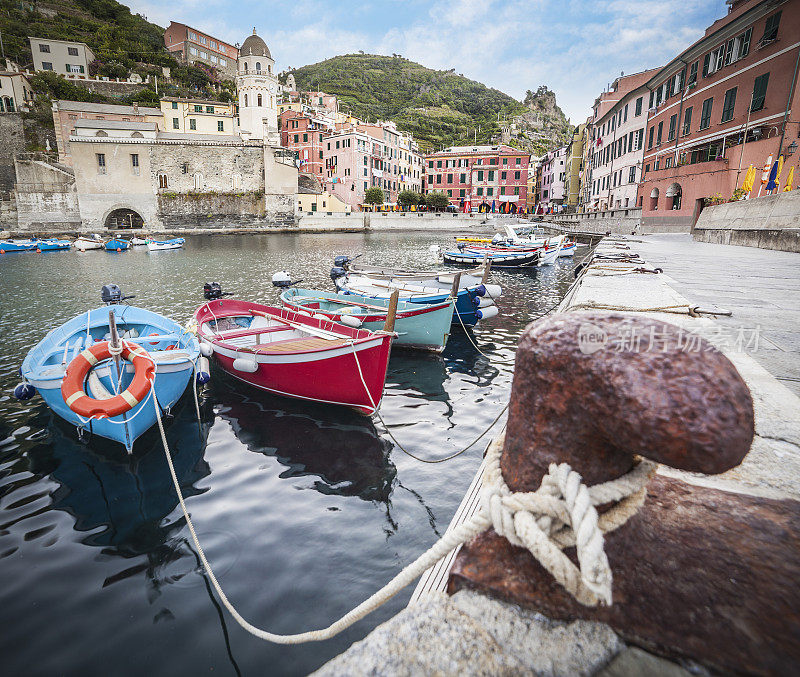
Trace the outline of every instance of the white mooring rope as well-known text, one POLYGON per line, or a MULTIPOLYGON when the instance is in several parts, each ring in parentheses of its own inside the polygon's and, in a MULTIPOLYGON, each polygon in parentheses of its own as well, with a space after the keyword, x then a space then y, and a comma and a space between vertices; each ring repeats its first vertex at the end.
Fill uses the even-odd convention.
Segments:
POLYGON ((601 602, 611 605, 611 573, 603 548, 602 533, 614 530, 626 522, 644 502, 647 480, 655 472, 656 464, 643 459, 627 474, 618 479, 588 488, 582 482, 581 477, 566 464, 553 464, 536 492, 512 493, 503 479, 500 467, 500 456, 503 440, 499 437, 487 450, 487 465, 481 509, 471 518, 448 532, 428 550, 398 573, 390 582, 362 603, 326 628, 289 635, 274 634, 256 627, 243 618, 224 593, 200 544, 180 487, 169 449, 155 392, 153 398, 158 426, 173 483, 194 544, 209 578, 221 601, 241 627, 254 636, 278 644, 296 644, 329 639, 378 608, 455 548, 491 527, 514 543, 525 547, 581 604, 593 606, 601 602), (576 545, 579 567, 575 566, 561 550, 576 545), (612 508, 598 517, 595 505, 617 502, 612 508))

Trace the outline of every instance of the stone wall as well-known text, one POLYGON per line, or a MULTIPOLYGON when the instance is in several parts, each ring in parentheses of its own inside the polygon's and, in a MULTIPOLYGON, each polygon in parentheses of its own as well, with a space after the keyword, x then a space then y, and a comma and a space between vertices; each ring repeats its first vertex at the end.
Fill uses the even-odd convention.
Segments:
POLYGON ((113 98, 123 98, 141 91, 145 88, 145 84, 141 83, 134 83, 70 78, 69 82, 86 89, 90 92, 113 98))
POLYGON ((184 194, 160 193, 157 199, 157 209, 161 223, 166 228, 200 228, 204 229, 264 227, 269 225, 263 197, 259 191, 249 193, 235 193, 220 194, 216 193, 184 194))
POLYGON ((15 163, 16 189, 17 229, 35 231, 73 229, 79 227, 81 222, 74 176, 63 169, 38 159, 16 159, 15 163))
MULTIPOLYGON (((567 231, 575 231, 597 233, 603 234, 607 232, 618 233, 630 233, 641 228, 641 208, 622 208, 602 211, 567 214, 556 214, 544 216, 545 222, 551 223, 567 231)), ((660 232, 647 230, 647 232, 660 232)))
POLYGON ((18 113, 1 113, 0 118, 0 158, 0 199, 7 199, 14 187, 16 179, 15 175, 14 160, 15 154, 25 151, 25 140, 22 116, 18 113))
POLYGON ((747 246, 796 252, 800 252, 800 189, 768 196, 707 207, 701 213, 693 232, 695 240, 715 243, 747 246))

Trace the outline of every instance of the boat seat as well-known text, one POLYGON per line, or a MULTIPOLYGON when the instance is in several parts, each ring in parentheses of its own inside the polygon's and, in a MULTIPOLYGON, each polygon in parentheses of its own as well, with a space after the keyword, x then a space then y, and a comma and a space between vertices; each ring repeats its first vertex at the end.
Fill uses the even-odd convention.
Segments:
POLYGON ((332 340, 319 337, 304 337, 302 338, 295 338, 258 345, 252 347, 252 351, 256 353, 281 353, 304 352, 310 352, 343 345, 347 344, 347 339, 336 339, 332 340))
POLYGON ((218 337, 224 340, 244 337, 279 331, 286 331, 292 328, 288 325, 282 324, 277 326, 266 326, 254 329, 233 330, 223 331, 216 335, 218 337))

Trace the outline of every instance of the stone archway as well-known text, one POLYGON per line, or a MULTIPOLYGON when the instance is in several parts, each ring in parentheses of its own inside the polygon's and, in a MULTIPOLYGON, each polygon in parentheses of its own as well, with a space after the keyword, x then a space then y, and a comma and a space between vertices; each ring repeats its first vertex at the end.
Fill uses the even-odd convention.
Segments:
POLYGON ((108 229, 139 229, 144 227, 144 219, 139 213, 129 208, 123 207, 111 210, 107 215, 104 221, 104 227, 108 229))
POLYGON ((673 210, 678 210, 681 208, 682 196, 682 188, 679 183, 675 182, 668 187, 665 193, 666 198, 668 198, 668 207, 673 210))
POLYGON ((654 187, 651 192, 650 197, 650 211, 658 210, 659 189, 656 187, 654 187))

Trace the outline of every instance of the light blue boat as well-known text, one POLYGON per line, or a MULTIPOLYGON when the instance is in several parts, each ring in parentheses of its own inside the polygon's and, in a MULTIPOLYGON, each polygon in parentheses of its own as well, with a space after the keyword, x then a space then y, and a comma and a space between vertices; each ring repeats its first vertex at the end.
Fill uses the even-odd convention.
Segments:
POLYGON ((105 243, 105 249, 108 251, 123 251, 127 250, 131 247, 130 240, 120 239, 111 239, 105 243))
POLYGON ((176 249, 182 248, 185 242, 185 238, 174 238, 172 239, 159 241, 159 240, 148 239, 147 242, 148 251, 156 251, 176 249))
POLYGON ((68 250, 72 247, 70 241, 66 240, 59 240, 55 238, 49 239, 40 239, 36 241, 36 249, 40 251, 59 251, 68 250))
MULTIPOLYGON (((389 298, 373 298, 355 294, 335 293, 304 289, 289 288, 280 295, 284 305, 296 310, 304 310, 317 317, 322 316, 345 325, 374 331, 383 329, 388 314, 389 298)), ((403 300, 398 301, 394 330, 399 334, 393 345, 442 352, 449 336, 455 300, 448 296, 444 301, 428 304, 421 304, 403 300)))
MULTIPOLYGON (((119 290, 115 285, 104 287, 104 300, 109 304, 79 315, 53 330, 29 351, 20 369, 24 382, 14 390, 18 399, 28 399, 38 391, 53 412, 79 429, 79 436, 88 433, 119 442, 130 452, 136 439, 156 423, 156 412, 152 397, 153 389, 162 412, 170 409, 183 394, 198 364, 198 381, 205 382, 208 377, 207 360, 200 357, 198 341, 194 335, 185 332, 178 323, 151 311, 119 303, 124 299, 119 292, 110 302, 106 298, 106 289, 119 290), (110 418, 84 418, 68 407, 62 395, 61 387, 67 367, 83 350, 97 342, 110 339, 110 313, 113 313, 118 335, 126 342, 142 346, 149 354, 156 368, 153 386, 141 400, 127 412, 110 418)), ((122 360, 121 379, 113 359, 99 361, 92 369, 86 379, 85 392, 90 397, 102 401, 126 390, 133 379, 134 369, 132 363, 122 360)))
POLYGON ((36 247, 36 240, 26 239, 28 240, 18 239, 13 239, 9 240, 0 241, 0 253, 23 251, 33 251, 36 247))

